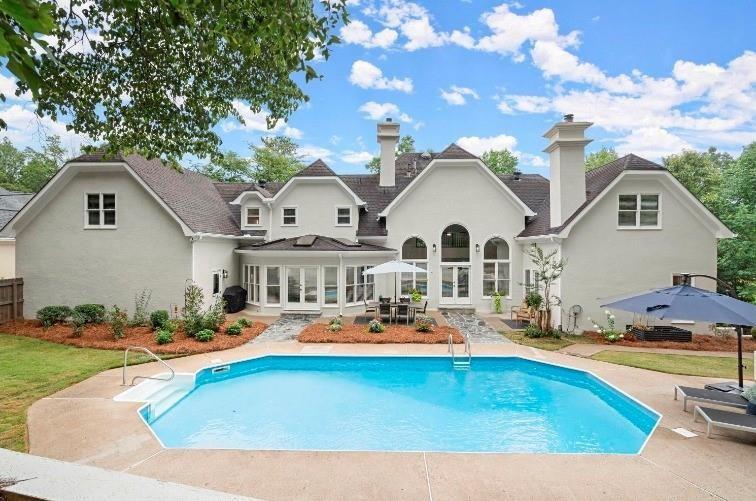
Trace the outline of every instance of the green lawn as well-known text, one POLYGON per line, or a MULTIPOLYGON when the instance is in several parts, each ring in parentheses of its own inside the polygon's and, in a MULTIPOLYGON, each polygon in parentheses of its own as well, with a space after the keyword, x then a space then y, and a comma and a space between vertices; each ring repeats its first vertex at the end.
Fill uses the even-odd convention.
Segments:
MULTIPOLYGON (((737 378, 737 359, 730 357, 700 356, 611 351, 601 351, 590 358, 597 360, 667 373, 710 377, 737 378)), ((744 360, 745 368, 744 373, 749 380, 753 372, 753 358, 746 356, 744 360)))
POLYGON ((524 336, 523 331, 500 331, 503 335, 515 343, 550 351, 555 351, 570 345, 577 343, 591 343, 590 339, 577 335, 563 335, 560 339, 550 337, 538 338, 529 338, 524 336))
MULTIPOLYGON (((0 447, 18 451, 26 451, 25 434, 26 410, 35 401, 107 369, 123 365, 123 351, 116 351, 79 348, 47 342, 35 339, 9 335, 0 333, 0 447)), ((132 363, 147 361, 143 356, 135 356, 132 363)))

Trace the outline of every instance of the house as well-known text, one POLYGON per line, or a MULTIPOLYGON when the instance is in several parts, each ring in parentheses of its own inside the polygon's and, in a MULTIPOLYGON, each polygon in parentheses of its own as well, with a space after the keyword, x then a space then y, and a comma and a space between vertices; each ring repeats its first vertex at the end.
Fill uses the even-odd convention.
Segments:
MULTIPOLYGON (((10 191, 4 188, 0 188, 0 231, 16 214, 32 197, 34 193, 27 193, 15 191, 10 191)), ((12 278, 16 276, 15 263, 15 239, 11 237, 9 238, 0 238, 0 279, 12 278)))
MULTIPOLYGON (((394 277, 363 275, 365 269, 396 257, 428 271, 402 275, 398 285, 403 295, 416 288, 426 297, 430 308, 473 308, 484 313, 492 310, 492 293, 502 294, 505 311, 520 304, 536 273, 526 251, 533 242, 568 260, 567 268, 553 291, 563 299, 554 316, 554 324, 567 326, 572 305, 582 306, 577 329, 589 327, 587 317, 603 318, 597 298, 674 283, 679 272, 716 273, 717 240, 733 234, 662 166, 630 154, 587 173, 584 169, 585 132, 591 124, 567 117, 545 133, 550 161, 550 180, 535 174, 496 175, 472 154, 454 144, 439 153, 395 153, 400 125, 388 119, 376 126, 380 150, 380 174, 338 175, 319 159, 284 183, 216 183, 195 172, 177 170, 137 155, 106 157, 100 154, 84 155, 68 162, 0 234, 17 239, 17 267, 26 284, 26 316, 47 304, 95 302, 132 307, 134 294, 144 288, 152 289, 152 308, 182 305, 185 282, 192 279, 209 294, 221 293, 227 286, 242 285, 247 291, 248 310, 270 313, 311 311, 329 315, 357 313, 364 308, 364 301, 394 294, 394 277)), ((632 319, 618 314, 619 325, 632 319)), ((702 281, 696 285, 713 289, 713 284, 702 281)))

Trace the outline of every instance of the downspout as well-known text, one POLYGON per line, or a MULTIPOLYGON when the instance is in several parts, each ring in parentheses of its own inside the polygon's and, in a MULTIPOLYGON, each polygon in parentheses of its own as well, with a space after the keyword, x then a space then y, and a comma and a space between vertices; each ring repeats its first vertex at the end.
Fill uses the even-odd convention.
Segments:
POLYGON ((341 252, 338 255, 339 260, 337 288, 337 292, 339 308, 339 316, 343 316, 343 304, 340 284, 344 283, 343 276, 343 256, 341 252))
POLYGON ((272 231, 273 211, 272 206, 272 202, 264 202, 267 207, 269 211, 269 222, 268 237, 268 241, 272 241, 273 240, 272 231))
POLYGON ((196 259, 195 252, 195 243, 202 238, 201 235, 196 234, 189 237, 190 245, 191 243, 191 279, 193 283, 196 283, 195 270, 196 259))

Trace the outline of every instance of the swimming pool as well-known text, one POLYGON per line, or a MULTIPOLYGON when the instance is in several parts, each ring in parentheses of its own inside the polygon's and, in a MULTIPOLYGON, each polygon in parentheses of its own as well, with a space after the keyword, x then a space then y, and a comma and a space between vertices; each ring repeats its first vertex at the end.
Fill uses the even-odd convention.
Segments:
POLYGON ((556 453, 638 453, 660 419, 660 415, 587 372, 516 357, 474 357, 469 371, 453 370, 449 357, 267 356, 198 371, 192 385, 172 403, 151 402, 139 411, 165 447, 182 448, 285 450, 505 452, 556 453))

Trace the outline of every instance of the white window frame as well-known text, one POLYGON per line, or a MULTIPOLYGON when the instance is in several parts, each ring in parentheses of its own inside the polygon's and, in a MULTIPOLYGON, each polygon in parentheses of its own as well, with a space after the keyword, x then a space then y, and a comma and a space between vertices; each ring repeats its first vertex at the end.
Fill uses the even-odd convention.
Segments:
POLYGON ((538 273, 535 269, 531 268, 527 268, 523 270, 523 288, 524 296, 528 294, 532 289, 536 292, 540 292, 541 287, 538 278, 538 273), (532 279, 532 284, 528 279, 528 275, 530 275, 532 279))
POLYGON ((353 222, 352 211, 352 206, 345 206, 335 206, 335 226, 339 227, 351 227, 353 222), (339 223, 339 211, 343 209, 349 210, 349 223, 339 223))
POLYGON ((258 227, 262 226, 262 208, 258 206, 251 206, 245 208, 244 220, 243 221, 245 227, 258 227), (256 210, 257 214, 258 224, 249 224, 249 212, 252 210, 256 210))
POLYGON ((260 295, 262 290, 262 280, 260 274, 261 266, 254 264, 245 264, 243 268, 243 279, 242 277, 243 287, 247 292, 246 302, 249 304, 260 305, 261 301, 260 295))
MULTIPOLYGON (((619 193, 617 197, 617 211, 615 217, 616 224, 618 230, 658 230, 662 229, 662 194, 658 192, 637 192, 635 193, 619 193), (653 226, 640 225, 640 215, 643 210, 641 208, 641 196, 656 196, 658 201, 656 212, 657 214, 657 224, 653 226), (619 224, 619 212, 632 212, 626 209, 620 209, 620 198, 623 196, 636 196, 636 208, 633 212, 635 212, 635 225, 632 226, 619 224)), ((651 210, 647 210, 644 212, 651 212, 651 210)))
MULTIPOLYGON (((411 272, 412 276, 412 283, 411 290, 417 289, 417 274, 424 275, 425 279, 425 284, 426 294, 421 295, 423 299, 427 299, 428 295, 427 293, 429 286, 429 274, 428 269, 429 265, 428 252, 428 247, 423 238, 413 235, 404 240, 400 249, 400 255, 403 251, 404 244, 409 240, 414 238, 422 241, 425 245, 426 259, 405 258, 402 253, 400 260, 403 262, 419 267, 418 264, 424 264, 426 271, 424 274, 415 271, 411 272)), ((402 289, 403 281, 403 277, 405 274, 409 275, 410 273, 399 273, 399 290, 401 295, 405 294, 402 289)))
MULTIPOLYGON (((88 192, 84 194, 84 229, 116 229, 118 220, 117 211, 118 213, 118 197, 116 192, 88 192), (104 208, 104 195, 113 195, 115 207, 112 211, 114 213, 115 221, 113 224, 105 224, 104 215, 106 211, 104 208), (90 195, 97 195, 99 198, 98 209, 88 209, 88 199, 90 195), (99 224, 95 225, 89 223, 89 212, 99 212, 99 224)), ((107 211, 111 211, 111 209, 107 209, 107 211)))
POLYGON ((282 289, 283 271, 281 266, 264 266, 265 288, 265 306, 276 307, 280 307, 283 299, 282 294, 283 294, 282 289), (268 302, 268 289, 271 287, 277 287, 279 290, 279 303, 272 303, 268 302), (270 284, 268 281, 268 269, 278 269, 278 284, 270 284))
POLYGON ((213 296, 217 296, 222 295, 223 291, 223 269, 215 269, 211 271, 211 288, 213 296), (218 278, 218 292, 214 292, 215 286, 215 281, 216 275, 218 278))
POLYGON ((281 226, 288 227, 298 227, 298 206, 281 206, 281 226), (285 211, 288 209, 294 209, 294 215, 295 223, 285 223, 285 211))
POLYGON ((481 290, 482 298, 486 299, 490 299, 494 296, 489 296, 485 295, 485 282, 490 280, 485 280, 485 264, 494 264, 494 290, 498 290, 497 285, 500 280, 506 280, 508 287, 508 294, 500 296, 506 299, 511 299, 512 295, 512 273, 511 260, 512 248, 509 242, 505 239, 495 235, 485 240, 480 256, 485 256, 485 245, 493 239, 499 239, 503 241, 507 244, 509 259, 486 259, 482 257, 482 261, 481 270, 482 274, 481 285, 481 290), (508 275, 509 279, 498 279, 499 266, 503 264, 506 265, 509 271, 508 275))
POLYGON ((352 306, 364 303, 363 302, 363 298, 368 301, 375 301, 375 282, 374 275, 363 275, 364 272, 373 267, 373 265, 350 265, 345 267, 345 302, 347 306, 352 306), (354 296, 356 301, 350 302, 348 292, 350 287, 353 287, 355 291, 354 296), (349 283, 349 270, 350 268, 354 269, 355 283, 349 283), (371 297, 366 297, 367 285, 372 285, 372 292, 371 297), (357 292, 360 288, 362 291, 362 297, 358 300, 359 295, 357 292))
POLYGON ((340 270, 338 265, 322 265, 322 274, 321 293, 322 295, 321 306, 325 308, 335 308, 339 306, 340 290, 339 278, 339 274, 340 270), (335 285, 326 283, 326 269, 333 268, 336 270, 336 303, 326 303, 326 287, 332 288, 335 285))

